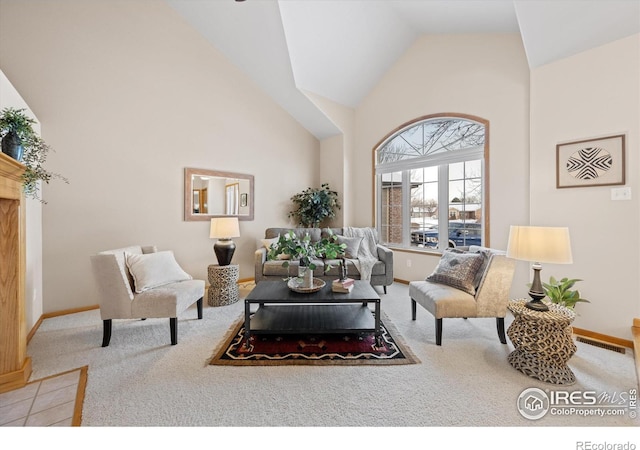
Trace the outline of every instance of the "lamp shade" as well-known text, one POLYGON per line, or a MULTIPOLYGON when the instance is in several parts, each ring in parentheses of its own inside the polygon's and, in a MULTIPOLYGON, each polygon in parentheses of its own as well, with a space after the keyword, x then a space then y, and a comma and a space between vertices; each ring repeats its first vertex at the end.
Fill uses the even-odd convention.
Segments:
POLYGON ((210 228, 210 238, 227 239, 240 236, 239 225, 238 219, 235 217, 223 217, 221 218, 212 218, 210 228))
POLYGON ((569 231, 567 227, 547 227, 525 226, 511 226, 510 231, 507 252, 507 256, 515 259, 541 263, 546 263, 569 264, 573 262, 570 241, 569 231))

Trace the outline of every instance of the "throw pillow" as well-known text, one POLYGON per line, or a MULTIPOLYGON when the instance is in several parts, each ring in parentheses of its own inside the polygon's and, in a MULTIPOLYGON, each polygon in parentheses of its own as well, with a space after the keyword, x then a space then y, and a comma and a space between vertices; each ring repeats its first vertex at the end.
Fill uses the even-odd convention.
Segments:
POLYGON ((483 276, 487 268, 488 263, 491 256, 491 252, 487 250, 480 250, 476 253, 482 255, 482 263, 479 268, 476 274, 474 281, 474 286, 476 290, 479 288, 483 276))
POLYGON ((133 279, 136 293, 141 293, 147 290, 175 282, 183 281, 193 279, 178 264, 172 251, 162 251, 148 254, 135 254, 125 253, 126 264, 133 279))
POLYGON ((444 252, 434 272, 425 279, 427 281, 445 284, 473 295, 476 293, 475 282, 475 277, 483 262, 484 257, 480 254, 472 253, 466 253, 444 252))
POLYGON ((478 289, 483 276, 488 264, 489 260, 491 256, 491 251, 487 249, 480 249, 474 252, 462 250, 455 248, 452 248, 445 250, 450 252, 467 254, 468 253, 475 254, 479 254, 483 256, 483 260, 481 265, 476 274, 474 281, 474 286, 476 290, 478 289))
POLYGON ((359 250, 363 237, 347 237, 340 235, 336 235, 339 244, 345 244, 346 246, 344 252, 346 258, 351 259, 357 259, 359 250))
POLYGON ((279 238, 280 237, 275 237, 277 238, 267 239, 262 239, 262 241, 261 241, 264 247, 268 250, 270 250, 270 249, 273 244, 278 242, 279 238))
MULTIPOLYGON (((280 237, 280 235, 277 236, 279 237, 268 239, 262 239, 261 241, 263 245, 267 250, 267 251, 271 250, 271 246, 279 241, 280 237)), ((280 260, 286 260, 290 259, 290 255, 284 254, 285 253, 281 253, 276 255, 275 254, 275 259, 280 260)))

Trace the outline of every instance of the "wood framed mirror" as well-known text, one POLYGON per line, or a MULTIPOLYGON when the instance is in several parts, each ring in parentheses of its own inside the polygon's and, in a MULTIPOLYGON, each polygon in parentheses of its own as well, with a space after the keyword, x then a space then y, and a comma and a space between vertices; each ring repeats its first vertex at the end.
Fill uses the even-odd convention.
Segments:
POLYGON ((198 221, 209 220, 214 217, 236 217, 240 220, 254 220, 254 179, 253 175, 194 168, 184 168, 184 221, 198 221))

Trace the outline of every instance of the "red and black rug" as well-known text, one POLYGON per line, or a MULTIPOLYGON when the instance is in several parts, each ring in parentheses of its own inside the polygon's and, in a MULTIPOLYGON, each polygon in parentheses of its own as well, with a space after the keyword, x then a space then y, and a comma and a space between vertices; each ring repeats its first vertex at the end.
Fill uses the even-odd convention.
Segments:
POLYGON ((382 346, 376 345, 374 333, 315 334, 291 335, 286 334, 252 335, 249 348, 245 348, 244 322, 241 317, 234 325, 209 362, 210 365, 372 365, 416 364, 420 362, 402 340, 387 318, 383 317, 381 322, 382 338, 382 346))

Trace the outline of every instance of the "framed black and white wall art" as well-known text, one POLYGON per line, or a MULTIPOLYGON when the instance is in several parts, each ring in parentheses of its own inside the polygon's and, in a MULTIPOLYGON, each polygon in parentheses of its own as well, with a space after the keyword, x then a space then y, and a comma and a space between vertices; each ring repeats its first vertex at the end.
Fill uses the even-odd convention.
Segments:
POLYGON ((606 137, 564 143, 556 145, 556 188, 562 188, 617 185, 625 185, 625 135, 620 134, 606 137))

